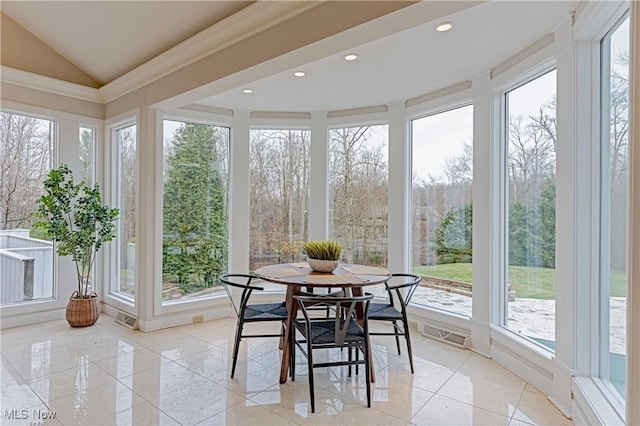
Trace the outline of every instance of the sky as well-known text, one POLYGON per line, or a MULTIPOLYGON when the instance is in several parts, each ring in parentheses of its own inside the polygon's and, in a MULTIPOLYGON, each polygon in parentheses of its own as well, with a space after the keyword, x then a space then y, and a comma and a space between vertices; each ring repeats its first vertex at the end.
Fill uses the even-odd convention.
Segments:
POLYGON ((446 159, 456 157, 462 154, 464 143, 472 144, 473 126, 473 106, 468 106, 413 120, 412 125, 413 142, 412 151, 413 156, 412 165, 413 176, 429 181, 429 175, 442 178, 446 159))

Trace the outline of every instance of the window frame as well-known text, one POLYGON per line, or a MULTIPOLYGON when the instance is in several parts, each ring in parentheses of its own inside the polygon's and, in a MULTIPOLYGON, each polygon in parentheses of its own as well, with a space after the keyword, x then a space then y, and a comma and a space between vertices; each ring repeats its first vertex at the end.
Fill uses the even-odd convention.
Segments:
MULTIPOLYGON (((474 121, 473 137, 475 148, 476 131, 475 116, 477 112, 476 103, 476 97, 471 82, 465 82, 440 91, 439 97, 430 97, 406 107, 404 121, 407 128, 407 141, 409 153, 405 167, 411 169, 413 153, 412 146, 411 121, 420 118, 437 114, 469 105, 473 105, 474 121)), ((470 336, 473 320, 473 311, 471 317, 448 311, 443 310, 428 306, 410 303, 407 308, 408 314, 415 319, 419 330, 426 323, 441 326, 452 331, 470 336)), ((407 270, 411 270, 412 248, 410 224, 409 222, 408 237, 409 242, 405 261, 407 270)), ((413 201, 413 195, 411 179, 411 173, 408 173, 408 181, 405 189, 408 194, 409 203, 413 201)), ((405 215, 410 222, 411 207, 407 207, 405 215)), ((474 166, 474 199, 477 195, 475 179, 476 171, 474 166)), ((476 281, 472 275, 472 284, 476 289, 476 281)))
MULTIPOLYGON (((119 165, 119 150, 117 134, 118 130, 134 125, 136 126, 136 153, 135 166, 136 170, 135 201, 139 207, 140 192, 139 171, 140 121, 139 109, 135 109, 113 117, 105 122, 106 138, 105 148, 107 154, 104 160, 105 170, 108 170, 104 191, 109 197, 105 196, 113 207, 120 208, 119 165)), ((105 267, 103 271, 103 280, 105 284, 102 291, 102 297, 105 303, 118 310, 137 317, 140 303, 140 291, 136 292, 136 297, 130 298, 121 295, 117 289, 119 285, 119 261, 118 240, 116 239, 109 246, 109 250, 105 250, 105 267)), ((139 235, 139 227, 140 209, 136 209, 135 224, 135 235, 139 235)), ((140 269, 136 259, 136 290, 138 289, 140 269)), ((136 244, 136 258, 139 259, 139 244, 136 244)))
POLYGON ((574 95, 578 104, 589 102, 591 104, 578 111, 579 116, 576 120, 576 127, 585 129, 585 134, 589 139, 590 159, 589 166, 598 171, 598 175, 591 179, 588 185, 590 191, 588 204, 592 212, 590 220, 589 282, 584 290, 585 294, 578 295, 579 300, 589 302, 578 305, 578 318, 582 318, 588 325, 580 328, 581 334, 575 349, 578 353, 577 360, 577 370, 572 380, 572 391, 574 395, 574 407, 575 417, 588 423, 621 424, 625 422, 625 407, 621 397, 613 390, 611 385, 600 378, 600 326, 598 318, 600 314, 600 297, 601 257, 599 236, 601 221, 600 203, 602 198, 600 177, 602 160, 602 118, 601 105, 604 100, 602 96, 602 59, 601 42, 628 14, 629 2, 587 3, 582 13, 577 17, 574 28, 574 38, 580 63, 588 63, 590 68, 586 78, 579 82, 574 95))
MULTIPOLYGON (((153 295, 153 321, 158 320, 162 317, 182 314, 190 317, 189 311, 207 311, 225 309, 229 306, 228 296, 224 291, 212 295, 194 299, 175 300, 170 303, 162 303, 162 285, 163 281, 162 264, 163 218, 164 185, 162 185, 163 179, 163 152, 164 134, 163 130, 164 120, 179 121, 221 127, 229 129, 229 147, 230 155, 228 167, 230 181, 233 167, 232 155, 234 130, 231 117, 218 113, 181 109, 165 112, 157 111, 155 117, 156 140, 155 159, 156 168, 155 173, 155 180, 156 184, 155 190, 154 229, 153 236, 154 240, 153 249, 154 256, 153 268, 154 284, 152 289, 153 295)), ((231 243, 231 224, 228 220, 227 224, 228 234, 228 244, 231 243)), ((227 217, 231 217, 231 202, 227 207, 227 217)), ((229 269, 232 253, 229 249, 227 262, 229 269)), ((177 324, 182 324, 179 319, 175 318, 177 324)), ((162 322, 171 322, 170 318, 162 322)), ((227 193, 231 190, 228 186, 227 193)))
MULTIPOLYGON (((611 49, 611 36, 629 17, 628 10, 615 20, 598 40, 598 52, 599 74, 597 79, 599 83, 598 97, 600 110, 599 115, 598 135, 595 139, 597 144, 596 155, 598 159, 597 197, 594 201, 595 206, 594 214, 597 218, 599 236, 594 243, 598 248, 599 255, 594 262, 598 272, 594 285, 593 293, 597 295, 598 304, 594 311, 592 334, 594 340, 598 342, 598 351, 594 354, 595 359, 592 364, 591 375, 596 386, 618 415, 624 417, 626 401, 615 389, 610 381, 606 380, 601 377, 603 369, 609 370, 608 356, 610 355, 610 341, 608 333, 610 326, 610 296, 605 294, 602 284, 604 280, 604 274, 610 274, 609 260, 610 236, 609 216, 610 204, 607 200, 610 193, 609 159, 610 149, 609 133, 610 107, 610 81, 611 71, 610 62, 605 62, 605 59, 610 59, 611 49), (608 313, 607 318, 603 318, 603 309, 608 313), (603 329, 606 323, 607 330, 603 329)), ((631 208, 630 203, 627 207, 627 215, 631 208)), ((627 174, 632 166, 629 162, 627 174)), ((627 197, 631 188, 627 186, 627 197)), ((631 143, 630 136, 628 133, 629 143, 631 143)), ((629 246, 627 243, 627 257, 629 246)), ((628 333, 627 326, 624 331, 628 333)), ((628 261, 627 271, 630 266, 628 261)))
POLYGON ((497 186, 491 190, 498 200, 498 234, 493 233, 500 251, 498 258, 493 260, 493 264, 497 269, 499 278, 494 303, 496 310, 493 316, 496 321, 494 325, 497 336, 506 337, 517 343, 516 346, 532 350, 544 359, 550 359, 553 353, 543 346, 530 339, 516 333, 505 326, 508 315, 508 294, 509 248, 508 233, 509 211, 508 198, 509 184, 508 161, 508 129, 509 123, 508 116, 507 93, 520 87, 557 68, 555 53, 552 43, 534 53, 518 64, 492 79, 494 109, 497 115, 495 118, 493 140, 497 145, 499 160, 497 165, 499 178, 497 186))
MULTIPOLYGON (((474 100, 469 97, 468 91, 460 91, 446 97, 437 99, 434 101, 441 101, 436 106, 424 110, 425 105, 420 105, 421 109, 416 111, 412 114, 407 116, 407 124, 409 131, 410 158, 407 166, 411 171, 411 177, 413 174, 413 122, 425 118, 431 117, 470 106, 472 108, 472 150, 474 146, 473 142, 475 130, 473 127, 473 123, 475 119, 475 109, 474 100), (447 98, 452 98, 447 103, 447 98)), ((473 307, 470 316, 429 305, 419 304, 412 301, 409 305, 416 309, 425 310, 428 312, 433 312, 453 318, 471 321, 473 317, 473 307)), ((410 248, 408 254, 409 270, 413 269, 413 233, 410 229, 410 248)), ((413 184, 411 181, 409 185, 410 201, 413 205, 413 184)), ((472 173, 472 206, 473 204, 474 186, 472 173)), ((411 216, 412 207, 409 207, 408 216, 411 216)), ((409 217, 410 224, 410 228, 413 226, 411 217, 409 217)), ((472 289, 474 283, 472 273, 472 289)), ((471 296, 473 306, 473 293, 471 296)))

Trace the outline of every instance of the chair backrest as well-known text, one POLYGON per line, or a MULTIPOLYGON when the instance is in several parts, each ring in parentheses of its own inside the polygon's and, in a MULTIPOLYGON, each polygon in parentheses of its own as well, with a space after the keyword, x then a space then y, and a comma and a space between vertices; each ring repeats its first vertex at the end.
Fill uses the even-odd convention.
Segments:
POLYGON ((349 297, 325 296, 312 296, 304 295, 294 296, 297 301, 302 312, 309 332, 312 324, 315 322, 321 322, 334 321, 335 325, 335 336, 334 343, 338 346, 343 345, 349 327, 350 319, 354 318, 358 304, 362 304, 362 316, 365 333, 368 333, 368 325, 367 321, 369 304, 374 296, 370 293, 363 296, 349 297), (334 318, 318 317, 311 317, 308 307, 330 307, 334 314, 334 318))
POLYGON ((260 291, 264 290, 264 288, 252 285, 252 280, 256 279, 256 276, 248 274, 224 274, 219 277, 219 280, 223 285, 229 297, 235 311, 238 316, 242 316, 247 304, 252 291, 256 290, 260 291), (230 287, 234 287, 242 290, 239 301, 237 301, 237 297, 230 287))
POLYGON ((394 307, 394 299, 398 300, 403 310, 410 301, 418 286, 422 280, 422 277, 416 274, 410 273, 392 273, 390 279, 384 284, 389 294, 390 304, 394 307))

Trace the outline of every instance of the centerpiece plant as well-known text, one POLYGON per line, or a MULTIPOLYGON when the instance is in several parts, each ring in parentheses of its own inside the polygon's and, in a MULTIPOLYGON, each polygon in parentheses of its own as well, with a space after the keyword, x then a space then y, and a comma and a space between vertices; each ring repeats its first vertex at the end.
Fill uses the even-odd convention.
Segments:
POLYGON ((303 249, 309 258, 321 260, 339 260, 341 252, 341 245, 337 241, 327 240, 312 240, 304 242, 303 249))
POLYGON ((97 320, 99 313, 99 303, 95 292, 90 293, 92 272, 97 254, 104 244, 115 238, 116 227, 115 223, 119 215, 119 210, 102 203, 99 185, 89 186, 83 181, 75 184, 72 172, 67 165, 63 164, 50 171, 44 183, 45 194, 38 199, 38 210, 32 214, 39 221, 33 226, 43 231, 45 236, 56 243, 56 253, 61 256, 70 256, 75 264, 77 279, 77 290, 73 293, 67 306, 67 320, 73 326, 81 326, 92 325, 97 320), (90 300, 92 306, 86 308, 89 312, 79 314, 70 306, 73 300, 90 300), (77 319, 89 313, 94 319, 77 319))
POLYGON ((337 268, 342 250, 341 244, 336 241, 330 240, 311 240, 305 242, 303 245, 303 249, 307 256, 307 262, 314 271, 321 272, 331 272, 337 268))

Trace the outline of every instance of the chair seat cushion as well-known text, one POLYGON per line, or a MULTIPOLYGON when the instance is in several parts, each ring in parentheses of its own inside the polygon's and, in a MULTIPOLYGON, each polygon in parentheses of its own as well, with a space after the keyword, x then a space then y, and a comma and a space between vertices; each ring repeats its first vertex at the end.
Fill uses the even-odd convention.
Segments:
POLYGON ((384 303, 371 303, 369 307, 369 311, 368 318, 378 320, 402 320, 403 318, 401 312, 394 307, 384 303))
MULTIPOLYGON (((335 320, 333 319, 323 321, 315 321, 311 323, 311 342, 314 344, 326 344, 335 343, 335 320)), ((364 330, 356 321, 350 320, 345 338, 345 342, 352 342, 361 341, 364 336, 364 330)), ((296 321, 296 327, 305 338, 309 338, 306 335, 306 325, 304 321, 296 321)), ((345 320, 340 320, 340 328, 344 327, 345 320)))
POLYGON ((247 305, 244 315, 245 321, 252 321, 285 320, 287 319, 288 313, 284 303, 271 303, 267 304, 257 304, 247 305))

